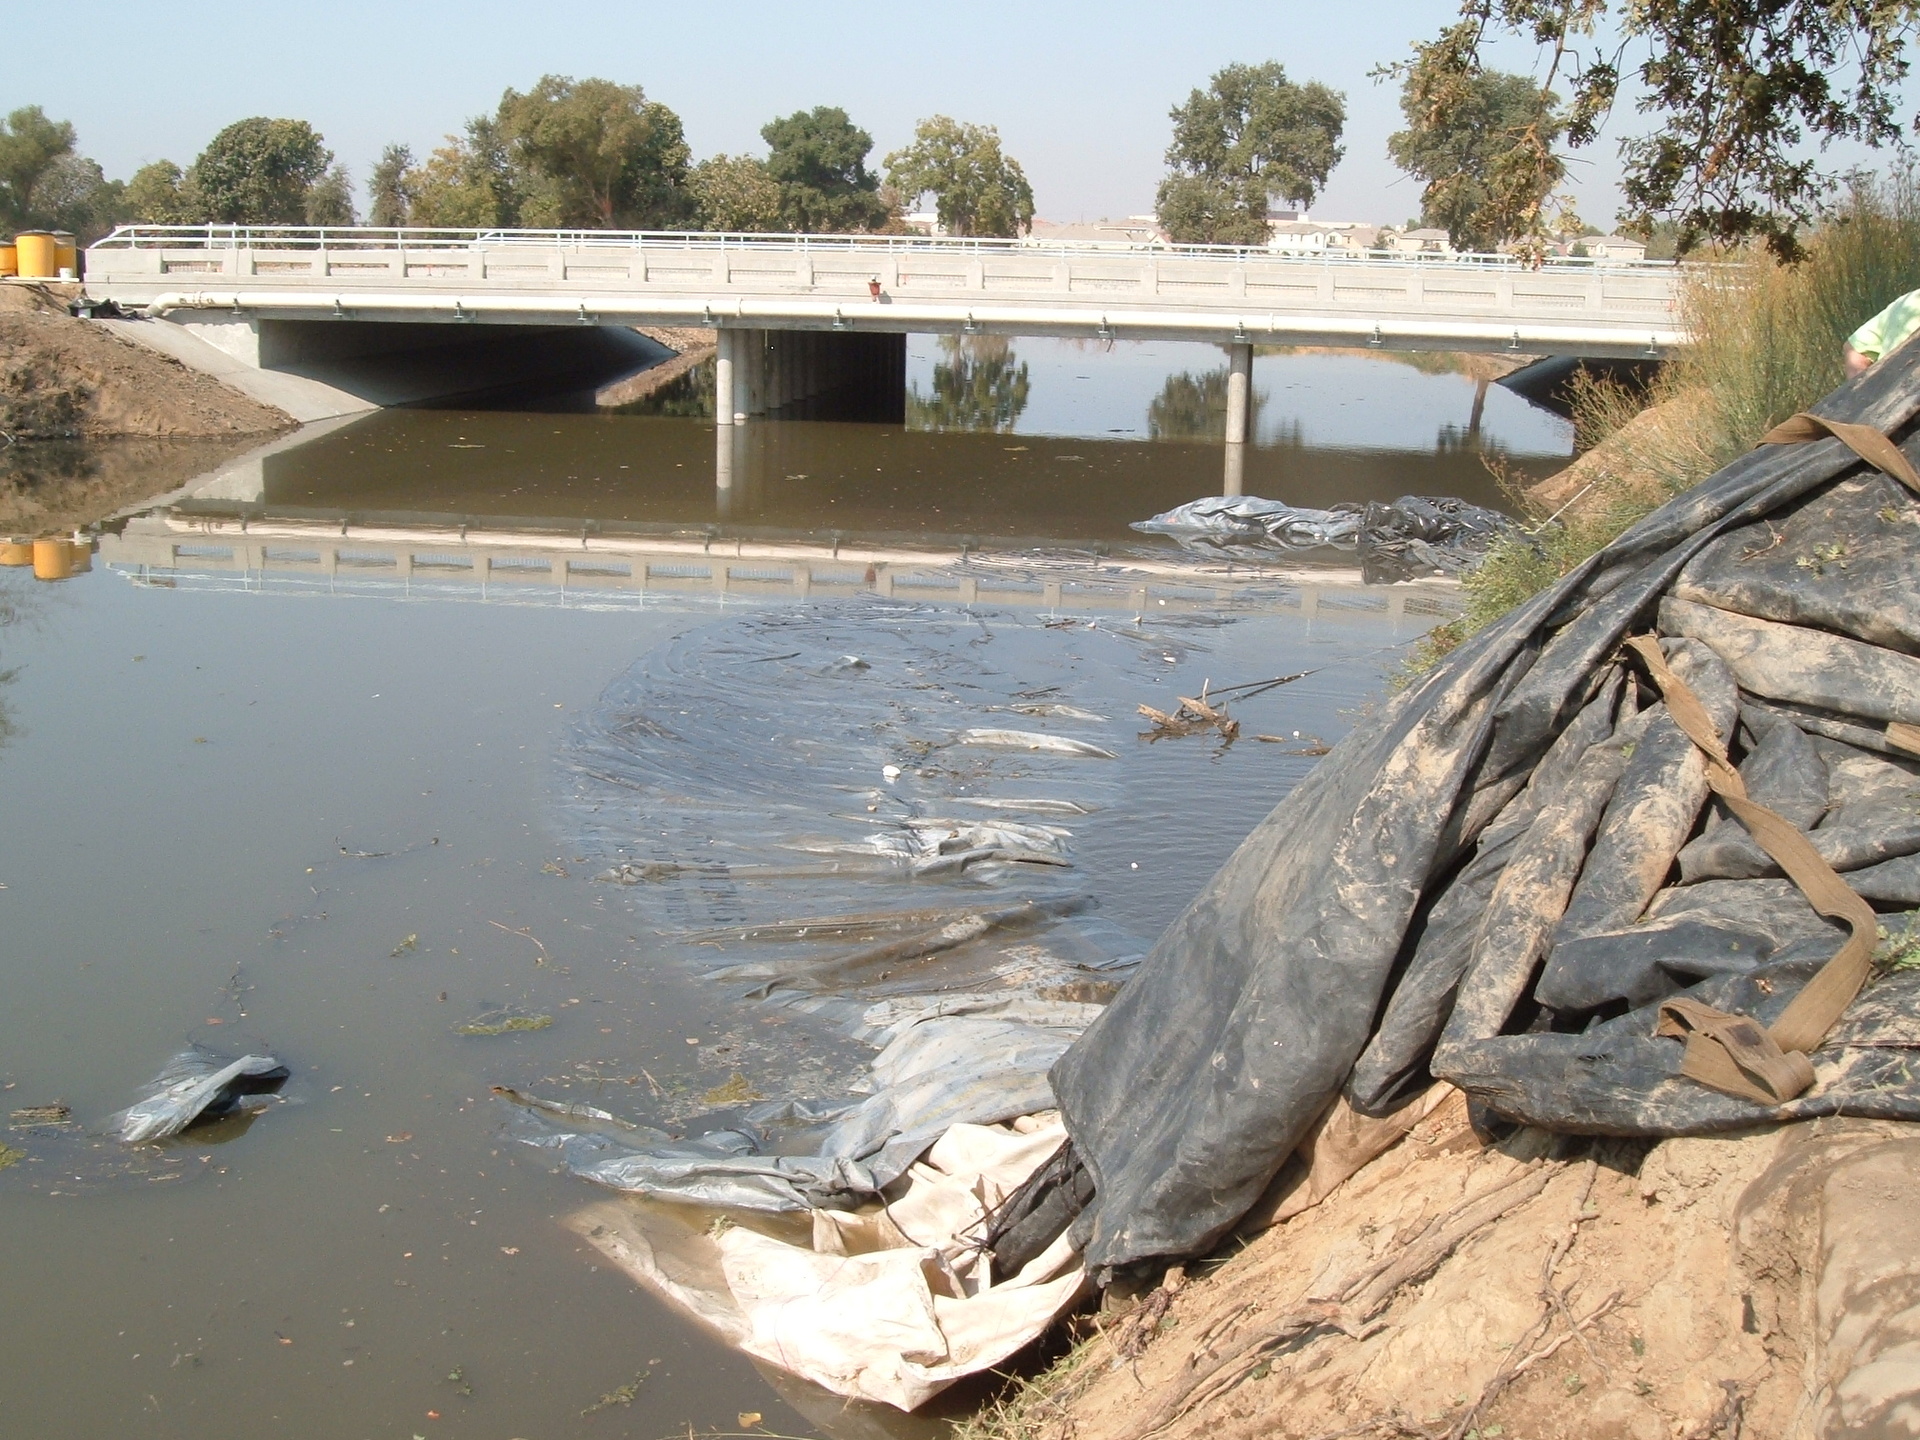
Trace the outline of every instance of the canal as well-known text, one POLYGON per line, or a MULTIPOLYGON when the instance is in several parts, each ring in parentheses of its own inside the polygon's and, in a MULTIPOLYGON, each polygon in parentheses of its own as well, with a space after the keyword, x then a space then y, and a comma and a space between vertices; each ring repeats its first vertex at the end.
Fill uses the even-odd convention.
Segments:
MULTIPOLYGON (((1454 603, 1445 586, 1362 587, 1351 573, 1202 560, 1128 524, 1219 489, 1222 360, 1207 347, 1022 341, 964 348, 913 338, 906 426, 777 420, 745 426, 731 493, 715 492, 713 422, 697 375, 617 415, 551 407, 387 411, 308 437, 106 526, 90 569, 56 585, 0 570, 0 987, 0 1429, 15 1436, 582 1438, 743 1431, 851 1436, 932 1434, 981 1392, 963 1387, 923 1418, 864 1410, 755 1367, 633 1284, 577 1221, 608 1197, 519 1142, 507 1090, 689 1135, 752 1103, 845 1097, 871 1057, 847 1017, 877 998, 1065 979, 1099 995, 1354 717, 1379 702, 1410 644, 1454 603), (983 901, 1071 896, 1055 924, 881 983, 785 983, 787 959, 729 942, 728 928, 983 901), (186 1045, 279 1058, 292 1076, 265 1107, 130 1150, 98 1132, 186 1045), (1068 865, 912 875, 891 859, 907 838, 960 812, 1042 823, 1068 865), (1135 707, 1292 676, 1231 706, 1240 733, 1154 738, 1135 707), (1058 734, 1113 754, 1095 759, 968 752, 956 737, 992 724, 1058 734)), ((1565 463, 1571 431, 1451 358, 1263 352, 1246 491, 1309 506, 1428 493, 1503 504, 1495 472, 1524 480, 1565 463)))

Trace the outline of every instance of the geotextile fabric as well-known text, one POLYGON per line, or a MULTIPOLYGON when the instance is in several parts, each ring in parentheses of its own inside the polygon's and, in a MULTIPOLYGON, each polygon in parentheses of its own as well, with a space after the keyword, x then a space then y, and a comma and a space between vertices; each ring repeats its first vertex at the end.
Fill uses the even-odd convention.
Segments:
MULTIPOLYGON (((1638 523, 1549 589, 1472 638, 1357 728, 1260 825, 1161 939, 1137 975, 1053 1069, 1053 1086, 1093 1195, 1071 1232, 1094 1268, 1206 1251, 1252 1207, 1313 1124, 1342 1093, 1363 1114, 1390 1110, 1437 1075, 1511 1118, 1568 1132, 1654 1135, 1710 1132, 1780 1118, 1842 1113, 1920 1119, 1920 1082, 1907 1072, 1916 977, 1901 971, 1873 983, 1811 1056, 1813 1087, 1781 1106, 1714 1091, 1681 1073, 1683 1042, 1657 1033, 1662 1009, 1687 1000, 1770 1026, 1841 945, 1844 930, 1816 913, 1719 798, 1709 799, 1708 756, 1668 713, 1668 697, 1620 653, 1629 636, 1658 634, 1656 658, 1685 684, 1751 797, 1809 832, 1816 852, 1882 910, 1914 905, 1920 873, 1920 771, 1901 728, 1920 718, 1920 498, 1833 437, 1760 447, 1638 523)), ((1920 347, 1907 347, 1826 398, 1812 414, 1903 438, 1920 405, 1920 347)))

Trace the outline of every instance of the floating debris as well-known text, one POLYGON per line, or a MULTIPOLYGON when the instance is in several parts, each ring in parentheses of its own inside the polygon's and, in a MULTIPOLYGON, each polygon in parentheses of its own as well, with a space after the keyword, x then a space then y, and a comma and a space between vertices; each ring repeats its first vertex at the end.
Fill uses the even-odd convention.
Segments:
POLYGON ((973 728, 961 732, 956 741, 959 745, 993 748, 1015 749, 1048 754, 1110 759, 1118 758, 1114 752, 1084 741, 1037 732, 992 728, 973 728))
POLYGON ((60 1103, 54 1104, 24 1107, 13 1110, 10 1114, 10 1128, 22 1129, 70 1125, 72 1113, 70 1106, 60 1103))
POLYGON ((251 1055, 232 1061, 196 1044, 172 1058, 149 1085, 147 1096, 112 1120, 109 1131, 123 1144, 140 1144, 168 1138, 193 1125, 244 1111, 262 1109, 290 1076, 290 1069, 273 1057, 251 1055))
POLYGON ((677 877, 686 871, 686 867, 670 862, 644 862, 638 863, 625 862, 597 874, 592 878, 598 881, 629 886, 645 883, 661 883, 677 877))
POLYGON ((503 1009, 494 1009, 483 1012, 474 1018, 453 1027, 455 1034, 466 1036, 498 1036, 503 1034, 544 1030, 555 1022, 551 1014, 534 1014, 503 1009))
POLYGON ((1137 707, 1138 712, 1152 722, 1153 729, 1142 735, 1150 743, 1161 739, 1181 737, 1214 729, 1229 744, 1240 734, 1239 723, 1208 702, 1204 690, 1201 698, 1180 697, 1177 710, 1170 714, 1143 703, 1137 707))
POLYGON ((708 1091, 702 1096, 702 1104, 714 1107, 744 1104, 762 1097, 753 1088, 743 1075, 736 1071, 732 1074, 727 1082, 708 1091))

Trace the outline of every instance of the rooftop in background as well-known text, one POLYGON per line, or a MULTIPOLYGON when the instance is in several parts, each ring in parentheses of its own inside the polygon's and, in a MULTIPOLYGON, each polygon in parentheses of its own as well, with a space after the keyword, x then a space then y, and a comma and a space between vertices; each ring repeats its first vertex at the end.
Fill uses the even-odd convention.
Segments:
POLYGON ((1165 245, 1171 243, 1154 217, 1125 217, 1121 220, 1103 219, 1085 222, 1058 222, 1036 217, 1025 238, 1028 244, 1041 245, 1051 244, 1072 245, 1122 244, 1132 247, 1165 245))

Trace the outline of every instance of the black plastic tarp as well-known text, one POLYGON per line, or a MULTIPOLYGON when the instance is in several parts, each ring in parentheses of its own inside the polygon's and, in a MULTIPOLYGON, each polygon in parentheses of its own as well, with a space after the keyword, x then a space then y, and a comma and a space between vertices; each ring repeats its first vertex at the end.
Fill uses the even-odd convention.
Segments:
MULTIPOLYGON (((1914 978, 1902 973, 1872 985, 1813 1058, 1818 1084, 1783 1110, 1725 1096, 1679 1076, 1681 1043, 1654 1037, 1653 1000, 1678 992, 1767 1021, 1835 948, 1838 933, 1746 857, 1745 881, 1762 893, 1682 894, 1677 855, 1726 819, 1708 804, 1698 756, 1617 654, 1624 637, 1653 630, 1741 759, 1787 800, 1818 781, 1811 764, 1874 758, 1906 771, 1885 722, 1920 720, 1908 690, 1920 569, 1920 502, 1833 439, 1757 449, 1637 524, 1552 587, 1474 637, 1358 727, 1259 826, 1163 936, 1136 977, 1053 1069, 1053 1084, 1094 1194, 1075 1225, 1093 1267, 1204 1252, 1243 1216, 1336 1094, 1378 1111, 1437 1073, 1512 1117, 1562 1130, 1622 1134, 1703 1133, 1783 1116, 1844 1113, 1920 1118, 1920 1085, 1908 1068, 1914 978), (1767 744, 1780 722, 1800 732, 1767 744)), ((1920 405, 1920 347, 1909 347, 1825 399, 1815 412, 1902 436, 1920 405)), ((1888 905, 1912 904, 1911 853, 1855 846, 1888 905)), ((1840 820, 1842 795, 1801 803, 1840 820)))

